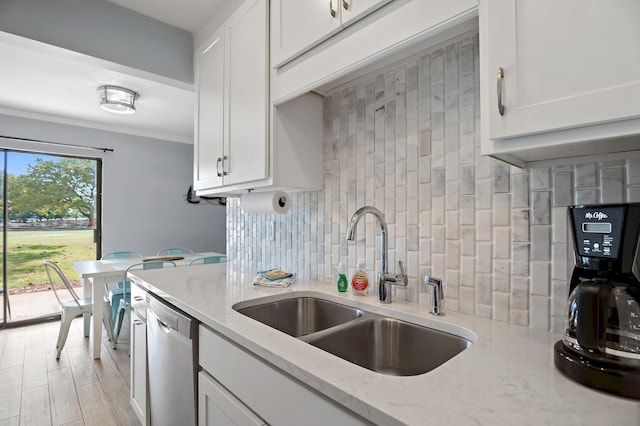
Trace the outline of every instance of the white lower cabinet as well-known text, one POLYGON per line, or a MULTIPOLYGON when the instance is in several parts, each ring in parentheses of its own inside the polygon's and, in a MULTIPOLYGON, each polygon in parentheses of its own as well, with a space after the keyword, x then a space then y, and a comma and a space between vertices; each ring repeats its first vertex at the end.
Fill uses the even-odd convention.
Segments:
POLYGON ((207 426, 262 425, 267 424, 256 415, 212 377, 204 372, 199 372, 198 377, 198 426, 207 426))
POLYGON ((366 420, 331 400, 246 350, 201 324, 199 334, 199 363, 205 372, 199 376, 199 425, 205 425, 215 415, 227 415, 221 424, 234 424, 228 412, 238 413, 240 419, 247 419, 239 423, 250 425, 261 420, 272 425, 348 425, 369 424, 366 420), (258 420, 249 420, 248 414, 255 415, 258 420), (203 410, 212 410, 203 415, 203 410), (226 411, 221 407, 228 407, 226 411), (230 405, 236 408, 229 409, 230 405))
POLYGON ((131 405, 137 417, 142 425, 149 425, 148 411, 147 388, 147 353, 146 330, 146 325, 143 319, 133 310, 131 312, 131 330, 130 383, 130 399, 131 405))

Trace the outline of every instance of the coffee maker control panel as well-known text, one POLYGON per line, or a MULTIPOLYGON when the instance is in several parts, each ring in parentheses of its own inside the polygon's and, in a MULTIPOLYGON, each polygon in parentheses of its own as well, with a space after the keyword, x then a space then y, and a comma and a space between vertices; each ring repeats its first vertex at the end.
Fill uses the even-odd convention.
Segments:
POLYGON ((623 229, 625 213, 623 206, 577 206, 570 209, 575 240, 576 250, 580 256, 617 259, 620 245, 623 234, 623 229))

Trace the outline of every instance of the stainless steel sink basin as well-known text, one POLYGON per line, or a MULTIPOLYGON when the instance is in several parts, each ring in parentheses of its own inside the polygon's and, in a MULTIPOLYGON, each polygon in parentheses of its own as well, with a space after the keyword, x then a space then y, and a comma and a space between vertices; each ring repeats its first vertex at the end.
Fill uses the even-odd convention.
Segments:
MULTIPOLYGON (((382 374, 400 376, 410 376, 422 374, 432 370, 455 356, 471 345, 471 341, 466 338, 409 322, 307 295, 268 302, 242 302, 232 307, 238 312, 260 322, 306 342, 314 346, 359 366, 382 374)), ((461 334, 470 334, 464 330, 461 334)))
POLYGON ((339 325, 362 316, 363 312, 356 308, 313 297, 296 297, 288 299, 236 309, 240 313, 290 335, 296 337, 302 336, 339 325))
POLYGON ((310 336, 304 340, 310 344, 360 366, 383 374, 399 376, 409 376, 422 374, 432 370, 455 356, 471 345, 469 341, 463 338, 436 330, 388 317, 380 317, 376 315, 370 318, 364 318, 347 326, 316 336, 310 336))

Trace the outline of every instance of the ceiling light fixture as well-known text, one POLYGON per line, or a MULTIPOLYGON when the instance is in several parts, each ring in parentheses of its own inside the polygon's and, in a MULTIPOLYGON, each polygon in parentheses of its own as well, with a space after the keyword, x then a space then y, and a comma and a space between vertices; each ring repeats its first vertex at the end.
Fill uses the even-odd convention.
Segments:
POLYGON ((139 98, 139 94, 131 90, 117 86, 105 85, 97 88, 100 107, 107 111, 120 114, 133 114, 135 111, 135 101, 139 98))

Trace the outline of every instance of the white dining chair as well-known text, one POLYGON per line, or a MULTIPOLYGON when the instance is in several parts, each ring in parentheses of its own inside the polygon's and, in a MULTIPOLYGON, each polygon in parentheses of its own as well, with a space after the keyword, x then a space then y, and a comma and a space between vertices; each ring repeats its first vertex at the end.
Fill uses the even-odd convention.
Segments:
MULTIPOLYGON (((66 341, 71 323, 74 318, 86 313, 92 313, 93 307, 91 297, 87 298, 79 298, 67 278, 59 267, 55 262, 45 259, 44 264, 48 278, 54 292, 54 294, 61 306, 61 321, 60 328, 56 345, 56 359, 59 360, 61 353, 66 341), (57 293, 65 287, 72 299, 64 302, 57 293)), ((113 324, 108 301, 105 297, 103 300, 104 306, 102 320, 114 349, 115 347, 115 339, 113 333, 113 324)))

